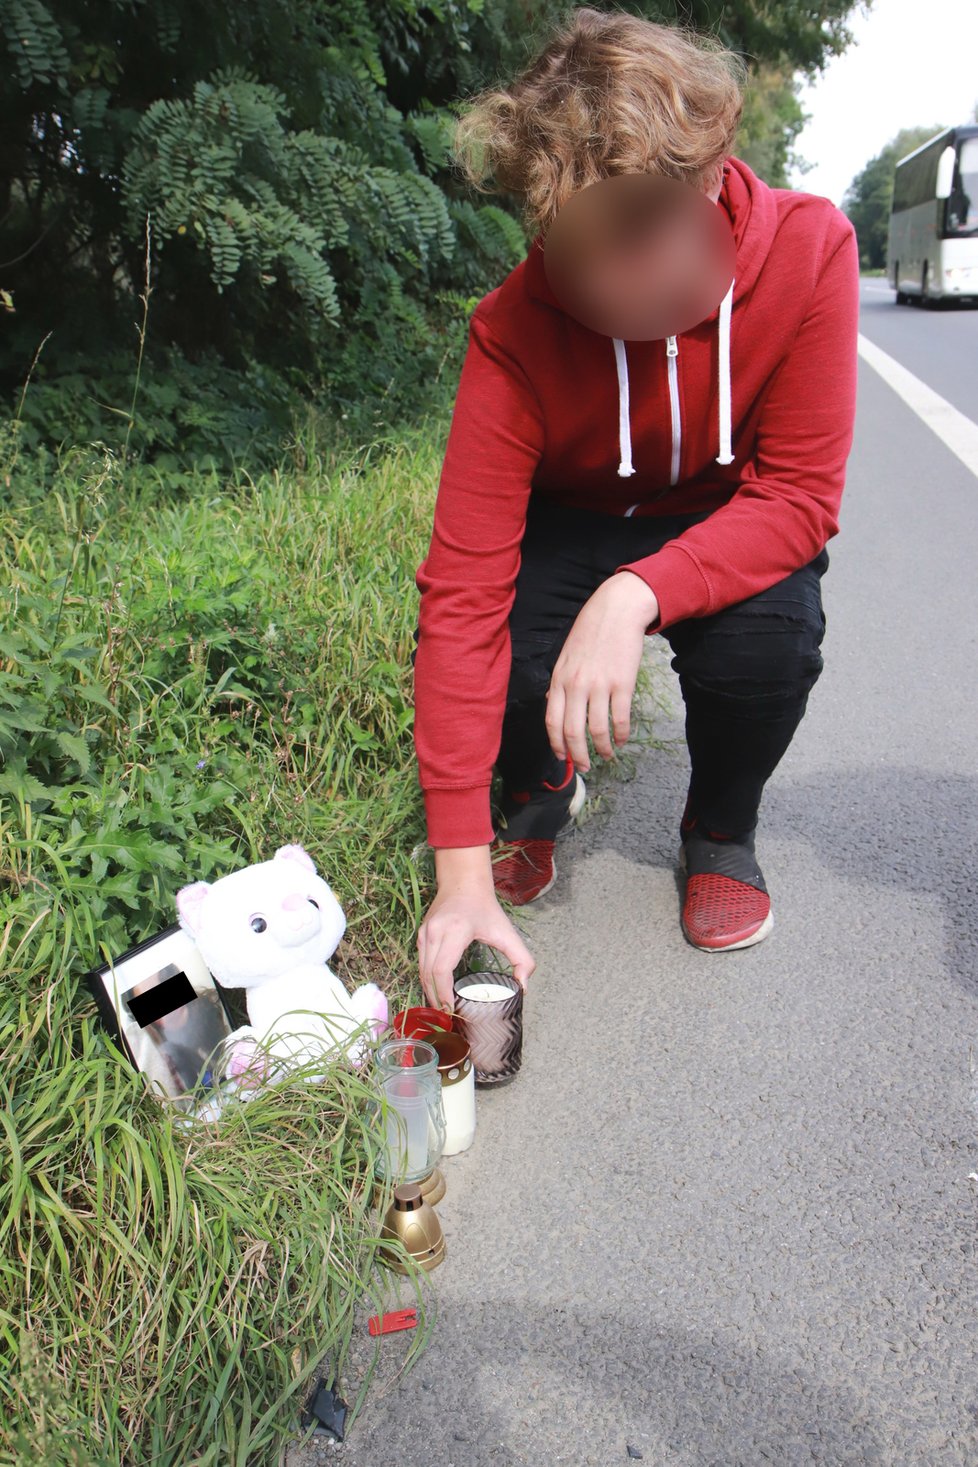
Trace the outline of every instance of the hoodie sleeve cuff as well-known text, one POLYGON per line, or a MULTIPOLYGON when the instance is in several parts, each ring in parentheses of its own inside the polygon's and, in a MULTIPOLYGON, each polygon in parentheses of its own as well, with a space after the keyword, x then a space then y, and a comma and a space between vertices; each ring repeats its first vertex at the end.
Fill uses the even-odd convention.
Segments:
POLYGON ((489 794, 490 784, 471 788, 452 789, 436 788, 423 791, 429 845, 434 848, 449 848, 470 847, 491 844, 494 835, 491 819, 489 794))
POLYGON ((708 615, 713 608, 713 594, 697 560, 677 542, 671 542, 655 553, 637 561, 617 566, 616 571, 626 570, 638 575, 652 590, 659 604, 659 619, 652 630, 658 632, 671 625, 691 617, 708 615))

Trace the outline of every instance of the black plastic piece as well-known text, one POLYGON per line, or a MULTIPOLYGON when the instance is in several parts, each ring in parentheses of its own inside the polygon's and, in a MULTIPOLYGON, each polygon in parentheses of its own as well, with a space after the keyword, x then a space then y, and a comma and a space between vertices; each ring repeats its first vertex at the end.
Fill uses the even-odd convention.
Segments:
POLYGON ((308 1428, 315 1420, 318 1424, 313 1436, 328 1435, 338 1442, 343 1442, 348 1405, 337 1395, 335 1382, 328 1385, 325 1375, 318 1380, 310 1405, 301 1418, 302 1428, 308 1428))

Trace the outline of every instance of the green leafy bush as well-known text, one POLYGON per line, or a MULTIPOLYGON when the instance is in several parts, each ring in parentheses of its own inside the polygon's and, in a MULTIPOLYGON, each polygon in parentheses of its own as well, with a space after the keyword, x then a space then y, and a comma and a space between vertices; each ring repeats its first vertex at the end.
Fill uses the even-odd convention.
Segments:
POLYGON ((508 6, 487 16, 480 0, 418 12, 412 0, 385 3, 249 0, 233 8, 175 0, 153 7, 112 0, 94 10, 83 0, 0 0, 0 54, 8 59, 12 90, 5 110, 9 188, 0 187, 7 318, 0 354, 0 392, 15 399, 40 341, 47 341, 34 375, 37 392, 24 420, 24 445, 122 441, 135 346, 131 328, 147 288, 152 297, 138 418, 126 451, 181 470, 201 458, 227 468, 251 446, 268 466, 311 404, 353 422, 380 408, 383 428, 436 406, 429 391, 465 335, 457 303, 491 288, 526 251, 522 229, 499 207, 458 206, 449 154, 454 86, 475 85, 513 39, 508 6))
MULTIPOLYGON (((152 355, 141 373, 129 450, 169 479, 191 470, 230 469, 245 463, 255 470, 281 460, 284 447, 309 414, 309 405, 298 385, 281 372, 256 364, 238 371, 223 365, 212 353, 192 364, 173 349, 152 355)), ((117 349, 101 359, 96 383, 83 357, 63 360, 57 373, 47 374, 43 355, 19 411, 17 450, 28 455, 20 476, 11 477, 8 487, 18 494, 46 492, 64 472, 70 478, 76 473, 77 445, 104 445, 121 453, 126 440, 132 404, 135 352, 117 349)))

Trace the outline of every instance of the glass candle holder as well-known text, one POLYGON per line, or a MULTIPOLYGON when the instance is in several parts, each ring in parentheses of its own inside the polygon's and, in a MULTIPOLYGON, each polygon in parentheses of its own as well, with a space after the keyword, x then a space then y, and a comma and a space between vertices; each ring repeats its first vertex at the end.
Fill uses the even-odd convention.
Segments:
POLYGON ((431 1173, 441 1157, 445 1140, 446 1128, 437 1053, 430 1043, 413 1038, 390 1040, 380 1046, 375 1057, 377 1087, 387 1101, 387 1124, 386 1143, 378 1159, 377 1172, 399 1183, 420 1181, 431 1173))
POLYGON ((455 1011, 461 1031, 469 1042, 476 1083, 484 1085, 503 1083, 515 1077, 521 1067, 523 990, 517 980, 508 973, 487 971, 467 974, 455 980, 455 1011))

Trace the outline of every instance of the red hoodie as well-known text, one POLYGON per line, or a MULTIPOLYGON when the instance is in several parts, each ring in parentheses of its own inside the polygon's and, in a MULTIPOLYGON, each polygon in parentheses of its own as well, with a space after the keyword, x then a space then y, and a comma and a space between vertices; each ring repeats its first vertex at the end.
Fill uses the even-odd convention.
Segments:
POLYGON ((509 622, 529 494, 607 513, 656 515, 716 511, 653 554, 628 564, 654 591, 661 609, 657 631, 686 618, 708 615, 762 591, 809 562, 835 533, 855 415, 858 256, 853 226, 827 198, 767 186, 740 159, 729 157, 718 202, 731 218, 737 252, 733 286, 718 311, 678 338, 627 343, 593 332, 563 311, 545 279, 542 240, 474 310, 440 477, 430 548, 415 577, 421 596, 415 675, 415 745, 431 846, 475 846, 493 840, 488 789, 499 744, 510 665, 509 622))

